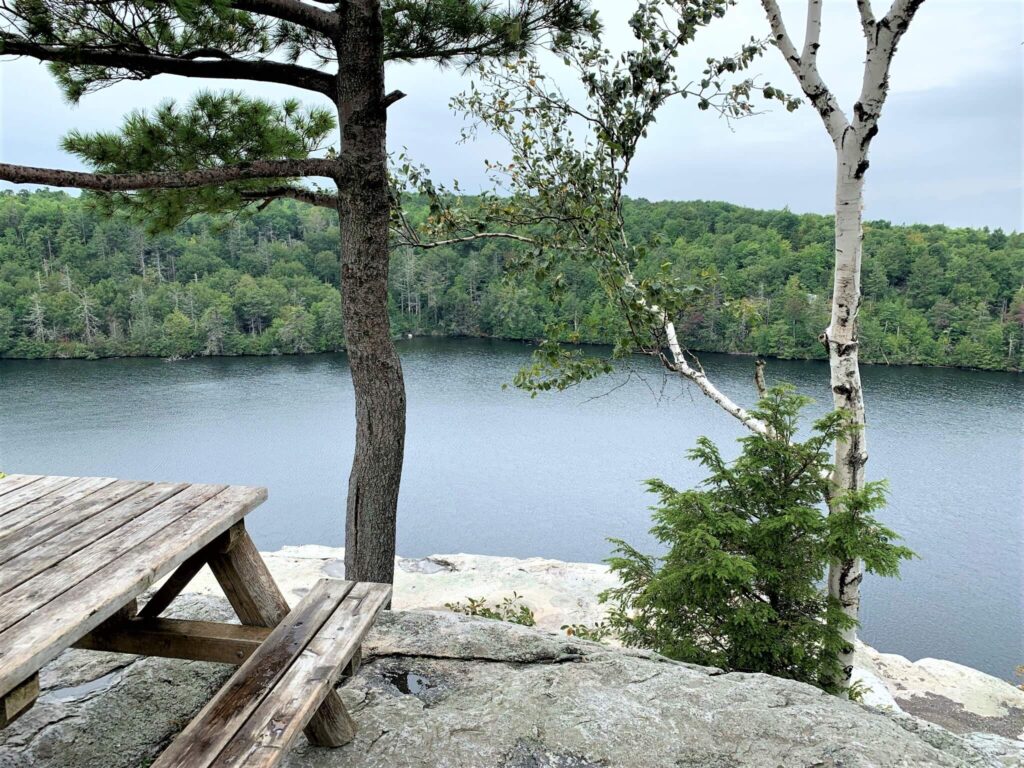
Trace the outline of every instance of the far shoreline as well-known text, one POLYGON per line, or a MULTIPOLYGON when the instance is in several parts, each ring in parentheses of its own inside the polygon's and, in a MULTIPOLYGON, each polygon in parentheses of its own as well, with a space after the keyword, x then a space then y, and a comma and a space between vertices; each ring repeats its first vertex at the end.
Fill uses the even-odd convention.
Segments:
MULTIPOLYGON (((185 357, 167 357, 143 354, 134 355, 98 354, 93 351, 82 355, 18 356, 5 353, 0 355, 0 361, 37 362, 61 361, 96 362, 108 360, 156 360, 171 363, 208 359, 255 359, 285 357, 290 358, 313 358, 348 354, 344 348, 334 351, 299 353, 285 353, 276 350, 262 354, 247 353, 212 355, 192 355, 185 357)), ((402 334, 392 337, 400 348, 402 342, 421 340, 462 340, 502 342, 536 348, 540 340, 498 336, 473 335, 402 334)), ((1004 368, 983 368, 949 365, 938 365, 919 363, 894 363, 860 359, 860 365, 873 367, 948 370, 956 370, 968 372, 1024 374, 1024 369, 1004 368)), ((741 358, 762 358, 768 361, 828 363, 826 357, 781 357, 774 355, 740 351, 723 351, 707 349, 689 349, 694 354, 710 354, 741 358)), ((565 341, 567 346, 579 348, 602 348, 610 351, 611 345, 587 342, 574 344, 565 341)))

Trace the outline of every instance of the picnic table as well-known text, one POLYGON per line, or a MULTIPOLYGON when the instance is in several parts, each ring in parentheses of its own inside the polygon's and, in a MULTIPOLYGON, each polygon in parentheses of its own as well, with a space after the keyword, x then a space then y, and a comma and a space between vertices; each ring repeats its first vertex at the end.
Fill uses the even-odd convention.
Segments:
POLYGON ((111 478, 17 475, 0 478, 0 729, 28 710, 39 696, 39 669, 70 647, 235 664, 240 668, 161 756, 153 766, 276 766, 302 730, 313 744, 336 747, 353 739, 355 727, 334 687, 341 674, 354 672, 362 639, 390 597, 389 585, 322 579, 292 611, 244 527, 244 517, 267 498, 267 489, 247 486, 130 481, 111 478), (162 618, 162 613, 205 564, 210 567, 242 624, 162 618), (140 607, 138 598, 163 577, 168 577, 140 607))

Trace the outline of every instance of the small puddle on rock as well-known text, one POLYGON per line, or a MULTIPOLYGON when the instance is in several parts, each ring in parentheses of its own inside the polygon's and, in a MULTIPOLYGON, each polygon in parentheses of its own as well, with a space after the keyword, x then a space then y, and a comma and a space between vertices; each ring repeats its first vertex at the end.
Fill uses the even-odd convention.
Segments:
POLYGON ((117 684, 121 678, 121 670, 116 670, 98 678, 78 685, 52 689, 41 695, 39 700, 63 703, 72 702, 87 698, 95 694, 108 689, 117 684))
POLYGON ((400 670, 391 672, 385 675, 384 678, 403 694, 419 696, 432 687, 430 681, 426 678, 420 675, 410 672, 400 670))

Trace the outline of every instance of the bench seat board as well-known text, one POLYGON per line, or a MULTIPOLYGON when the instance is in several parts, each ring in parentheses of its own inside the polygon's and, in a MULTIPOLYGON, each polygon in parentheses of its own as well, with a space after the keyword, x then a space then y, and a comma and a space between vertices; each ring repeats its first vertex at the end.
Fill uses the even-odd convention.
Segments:
POLYGON ((258 706, 352 589, 353 582, 324 579, 318 582, 295 608, 274 629, 259 650, 247 659, 217 694, 200 712, 153 764, 152 768, 208 768, 249 716, 258 706))
POLYGON ((137 595, 230 528, 266 498, 266 489, 240 486, 194 486, 171 497, 169 506, 160 504, 11 590, 0 599, 0 697, 9 691, 114 614, 137 595), (172 503, 181 497, 192 498, 192 505, 179 506, 172 503))
POLYGON ((391 590, 387 584, 358 583, 320 629, 278 682, 235 734, 225 748, 209 766, 213 768, 243 767, 248 768, 272 768, 283 758, 328 692, 333 689, 344 667, 356 653, 380 610, 390 598, 391 590))

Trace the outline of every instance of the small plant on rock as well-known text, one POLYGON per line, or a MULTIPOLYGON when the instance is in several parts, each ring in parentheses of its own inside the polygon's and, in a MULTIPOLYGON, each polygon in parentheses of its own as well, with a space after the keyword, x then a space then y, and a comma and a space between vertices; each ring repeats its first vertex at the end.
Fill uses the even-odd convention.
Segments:
POLYGON ((833 499, 833 512, 828 515, 826 501, 832 491, 830 447, 841 433, 853 429, 842 412, 832 412, 817 421, 807 440, 797 440, 800 410, 810 401, 786 387, 775 387, 762 398, 754 415, 769 426, 769 435, 753 434, 741 439, 742 453, 730 464, 711 441, 703 437, 688 455, 710 471, 700 488, 680 492, 660 480, 647 481, 650 490, 659 496, 652 533, 668 550, 661 558, 643 554, 622 540, 614 540, 615 554, 608 562, 622 584, 602 594, 602 600, 612 605, 609 622, 625 645, 651 648, 674 659, 736 671, 761 672, 810 683, 831 692, 841 693, 843 676, 837 658, 844 645, 842 633, 853 621, 823 587, 828 563, 862 559, 867 571, 886 576, 897 576, 900 561, 913 556, 910 550, 893 542, 900 538, 871 515, 885 504, 885 484, 868 482, 862 490, 833 499))
POLYGON ((613 635, 613 628, 603 621, 591 625, 579 624, 562 625, 561 628, 568 636, 595 642, 603 642, 613 635))
POLYGON ((527 605, 520 603, 523 598, 514 591, 512 596, 504 598, 501 603, 494 604, 493 607, 486 605, 486 598, 467 598, 467 603, 446 603, 445 607, 454 612, 472 616, 504 621, 525 626, 534 626, 536 622, 533 611, 527 605))

